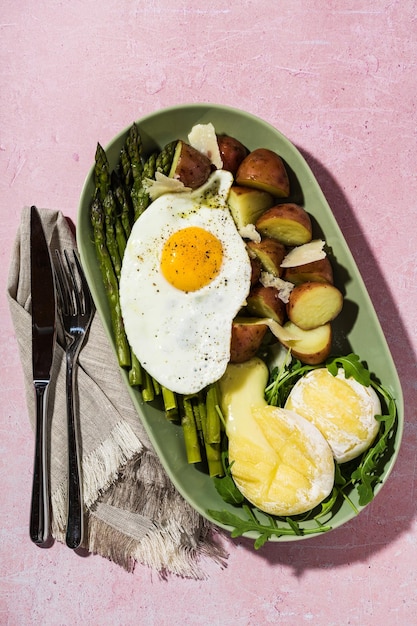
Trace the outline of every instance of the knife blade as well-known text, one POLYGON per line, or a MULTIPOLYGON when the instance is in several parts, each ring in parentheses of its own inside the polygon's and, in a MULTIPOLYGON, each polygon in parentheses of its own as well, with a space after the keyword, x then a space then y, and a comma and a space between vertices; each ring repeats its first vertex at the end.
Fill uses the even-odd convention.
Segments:
POLYGON ((36 409, 35 448, 30 523, 30 537, 33 542, 39 545, 46 544, 50 536, 49 468, 48 457, 48 395, 55 344, 56 332, 56 298, 54 277, 51 259, 42 224, 37 208, 32 205, 30 216, 31 295, 32 301, 32 370, 36 409))

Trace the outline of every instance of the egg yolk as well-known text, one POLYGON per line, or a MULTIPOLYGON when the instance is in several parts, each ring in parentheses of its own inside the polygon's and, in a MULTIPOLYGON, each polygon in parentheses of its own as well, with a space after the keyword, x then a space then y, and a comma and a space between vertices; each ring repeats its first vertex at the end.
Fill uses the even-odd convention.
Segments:
POLYGON ((176 232, 168 238, 162 250, 161 263, 161 271, 168 282, 174 287, 185 292, 196 291, 210 283, 218 274, 222 265, 223 251, 222 245, 217 237, 200 227, 187 227, 176 232))

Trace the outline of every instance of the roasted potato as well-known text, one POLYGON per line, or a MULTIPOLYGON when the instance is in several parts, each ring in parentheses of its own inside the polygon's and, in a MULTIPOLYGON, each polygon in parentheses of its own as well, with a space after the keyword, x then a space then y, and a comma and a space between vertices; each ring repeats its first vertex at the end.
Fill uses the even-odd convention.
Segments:
POLYGON ((280 241, 283 245, 290 246, 298 246, 309 242, 312 238, 312 225, 310 217, 303 207, 293 203, 284 203, 286 204, 276 205, 265 211, 256 222, 256 229, 265 237, 270 237, 280 241))
POLYGON ((274 320, 281 325, 283 324, 286 318, 286 306, 279 297, 279 293, 277 289, 273 287, 266 287, 262 285, 257 285, 251 289, 246 301, 246 307, 248 312, 251 316, 263 318, 263 317, 270 318, 274 320))
POLYGON ((267 325, 261 324, 256 324, 251 323, 249 318, 240 317, 235 319, 232 325, 231 348, 230 363, 241 363, 246 361, 253 357, 257 352, 268 329, 267 325))
POLYGON ((169 177, 179 179, 187 188, 196 189, 207 181, 212 171, 212 164, 209 158, 188 144, 182 141, 178 141, 174 154, 173 160, 169 174, 169 177))
POLYGON ((307 282, 296 286, 292 289, 287 306, 287 312, 289 320, 303 330, 307 330, 319 327, 333 320, 341 311, 343 304, 343 295, 336 287, 327 283, 317 282, 307 282))
POLYGON ((260 260, 256 257, 250 259, 251 267, 251 286, 253 286, 257 284, 260 278, 262 270, 262 266, 260 260))
POLYGON ((223 162, 223 169, 231 172, 235 176, 240 165, 244 158, 248 155, 249 151, 240 141, 230 136, 222 134, 223 135, 217 135, 217 141, 219 148, 221 158, 223 162))
POLYGON ((283 275, 284 279, 296 285, 306 282, 321 282, 333 284, 333 271, 332 266, 327 256, 322 259, 294 267, 285 268, 283 275))
POLYGON ((284 164, 280 156, 271 150, 263 148, 258 148, 247 155, 238 168, 236 175, 236 183, 239 185, 257 188, 267 192, 276 197, 288 197, 290 192, 290 185, 288 175, 284 164))
POLYGON ((285 347, 291 349, 292 355, 303 363, 310 365, 316 365, 325 361, 328 357, 331 351, 332 343, 332 329, 330 323, 308 330, 303 330, 290 321, 287 321, 283 327, 297 337, 297 341, 280 341, 285 347))
POLYGON ((269 208, 274 204, 274 200, 270 194, 264 191, 252 188, 235 185, 231 187, 228 198, 228 203, 231 214, 238 230, 250 224, 254 224, 264 211, 269 208))
POLYGON ((285 246, 275 239, 269 238, 265 238, 258 242, 251 241, 247 243, 249 253, 253 258, 253 256, 259 260, 264 270, 275 276, 281 277, 283 274, 283 270, 280 265, 286 253, 286 249, 285 246))

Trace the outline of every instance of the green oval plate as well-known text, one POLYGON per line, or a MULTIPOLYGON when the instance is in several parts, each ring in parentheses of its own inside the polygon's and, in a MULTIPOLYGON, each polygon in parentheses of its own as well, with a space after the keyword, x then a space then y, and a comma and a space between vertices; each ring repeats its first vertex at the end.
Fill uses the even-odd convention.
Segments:
MULTIPOLYGON (((301 154, 291 142, 268 123, 243 111, 214 104, 187 104, 157 111, 137 121, 143 143, 145 153, 162 148, 169 142, 178 138, 186 139, 193 124, 212 122, 217 133, 225 133, 238 139, 251 150, 261 147, 276 151, 284 160, 289 171, 293 200, 303 205, 312 218, 315 229, 314 236, 323 238, 331 249, 336 285, 345 293, 344 309, 333 325, 334 334, 333 351, 337 354, 357 353, 397 401, 398 422, 395 434, 390 443, 390 456, 383 470, 382 479, 375 492, 379 491, 391 472, 399 451, 403 428, 403 402, 401 386, 393 360, 372 303, 352 255, 315 177, 301 154)), ((133 401, 159 457, 176 488, 193 507, 209 520, 229 531, 230 526, 219 524, 207 512, 226 510, 244 518, 242 510, 227 504, 220 498, 210 477, 199 467, 187 463, 181 427, 168 421, 158 407, 144 403, 139 392, 129 386, 126 372, 122 372, 133 401)), ((89 212, 94 187, 93 164, 87 176, 81 195, 77 223, 77 241, 83 266, 99 313, 110 341, 113 345, 109 311, 94 247, 89 212)), ((115 167, 128 130, 124 129, 105 148, 111 169, 115 167)), ((335 529, 356 516, 352 507, 344 501, 328 523, 335 529)), ((271 541, 291 541, 308 538, 315 535, 287 536, 272 537, 271 541)), ((357 495, 354 491, 349 495, 359 511, 363 508, 359 505, 357 495)), ((300 523, 301 528, 310 529, 317 527, 314 521, 300 523)), ((244 535, 255 539, 258 533, 251 531, 244 535)))

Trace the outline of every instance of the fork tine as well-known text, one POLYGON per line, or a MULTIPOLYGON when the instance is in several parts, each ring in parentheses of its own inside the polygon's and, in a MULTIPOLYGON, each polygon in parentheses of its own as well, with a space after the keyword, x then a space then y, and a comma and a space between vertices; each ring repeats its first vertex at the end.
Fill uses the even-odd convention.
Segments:
MULTIPOLYGON (((68 251, 64 249, 64 254, 67 266, 68 271, 67 272, 68 282, 72 284, 70 286, 71 300, 74 307, 75 304, 75 308, 72 313, 84 313, 83 306, 80 295, 80 290, 79 285, 76 278, 73 266, 69 257, 68 251)), ((76 255, 74 250, 73 252, 74 258, 76 263, 76 255)))
POLYGON ((84 297, 84 313, 88 315, 92 314, 93 308, 93 301, 89 287, 83 270, 80 262, 79 257, 75 250, 73 251, 75 264, 76 265, 81 284, 81 292, 84 297))
POLYGON ((56 270, 55 273, 57 280, 58 295, 61 303, 61 309, 64 314, 73 314, 73 309, 71 292, 67 276, 61 256, 60 252, 57 250, 55 250, 57 262, 56 270))

